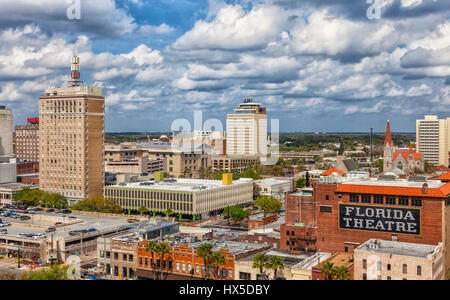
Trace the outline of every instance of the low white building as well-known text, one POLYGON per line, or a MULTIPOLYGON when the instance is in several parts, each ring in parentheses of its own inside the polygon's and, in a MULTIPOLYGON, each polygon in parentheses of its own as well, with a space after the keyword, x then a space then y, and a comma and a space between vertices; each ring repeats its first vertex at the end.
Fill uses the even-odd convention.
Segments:
POLYGON ((295 191, 295 182, 294 178, 286 177, 277 177, 273 178, 269 178, 255 181, 260 189, 260 195, 273 196, 281 200, 283 200, 286 195, 295 191))

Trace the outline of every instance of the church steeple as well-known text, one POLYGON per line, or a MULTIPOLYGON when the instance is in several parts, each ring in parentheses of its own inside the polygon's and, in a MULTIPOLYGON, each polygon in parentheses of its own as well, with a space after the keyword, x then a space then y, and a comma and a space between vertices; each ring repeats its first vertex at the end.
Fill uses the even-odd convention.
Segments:
POLYGON ((385 140, 384 144, 385 148, 387 146, 391 147, 393 146, 391 132, 390 124, 389 119, 387 123, 387 124, 385 140))

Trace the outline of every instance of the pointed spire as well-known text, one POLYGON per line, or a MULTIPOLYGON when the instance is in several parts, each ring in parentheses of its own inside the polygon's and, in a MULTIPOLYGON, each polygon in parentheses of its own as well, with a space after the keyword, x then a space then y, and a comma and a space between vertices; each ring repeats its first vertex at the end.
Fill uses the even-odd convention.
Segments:
POLYGON ((388 119, 386 131, 386 135, 384 144, 385 146, 389 145, 391 148, 393 145, 392 141, 391 132, 390 123, 388 119))

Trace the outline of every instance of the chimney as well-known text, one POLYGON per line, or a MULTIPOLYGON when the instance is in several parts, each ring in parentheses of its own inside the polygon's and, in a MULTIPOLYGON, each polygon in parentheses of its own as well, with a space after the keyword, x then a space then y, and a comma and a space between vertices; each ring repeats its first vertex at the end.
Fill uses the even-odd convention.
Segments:
POLYGON ((428 184, 426 183, 424 183, 422 187, 422 194, 424 194, 424 195, 428 193, 428 184))

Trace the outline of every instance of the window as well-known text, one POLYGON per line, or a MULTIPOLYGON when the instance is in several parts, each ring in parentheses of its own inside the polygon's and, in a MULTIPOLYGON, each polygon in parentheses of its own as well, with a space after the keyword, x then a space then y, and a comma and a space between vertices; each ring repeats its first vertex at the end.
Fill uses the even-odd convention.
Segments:
POLYGON ((373 203, 376 204, 383 204, 384 202, 384 197, 381 195, 374 195, 373 203))
POLYGON ((398 205, 405 206, 409 206, 409 198, 407 197, 399 197, 398 200, 398 205))
POLYGON ((361 202, 366 204, 370 204, 371 202, 371 195, 362 195, 361 198, 361 202))
POLYGON ((145 257, 145 266, 148 266, 148 259, 149 258, 145 257))
POLYGON ((365 259, 363 259, 362 264, 363 267, 362 267, 365 271, 367 268, 367 260, 365 259))
POLYGON ((176 262, 176 270, 179 271, 180 271, 180 263, 178 262, 176 262))
POLYGON ((391 280, 391 276, 387 276, 386 280, 387 278, 387 280, 391 280))
POLYGON ((229 278, 233 278, 233 270, 232 269, 228 269, 228 276, 229 278))
POLYGON ((114 259, 116 259, 117 261, 118 257, 118 253, 114 253, 114 259))
POLYGON ((396 205, 396 196, 386 196, 386 205, 396 205))
POLYGON ((403 264, 403 274, 407 274, 407 264, 403 264))
POLYGON ((251 280, 251 275, 250 273, 240 272, 239 275, 239 279, 244 280, 251 280))
POLYGON ((329 195, 326 195, 325 199, 328 200, 329 200, 329 195))
POLYGON ((118 276, 119 274, 119 270, 118 266, 114 266, 114 276, 118 276))
POLYGON ((422 275, 422 269, 420 265, 418 266, 417 267, 417 275, 420 276, 422 275))
POLYGON ((127 260, 127 255, 125 254, 122 255, 122 260, 125 261, 127 260))
POLYGON ((332 206, 326 206, 320 205, 320 212, 325 213, 332 213, 332 206))
POLYGON ((139 265, 142 266, 142 257, 139 257, 139 265))
POLYGON ((365 273, 363 273, 363 280, 367 280, 367 274, 365 273))
POLYGON ((286 235, 289 236, 290 232, 288 231, 286 231, 286 235))
POLYGON ((412 198, 411 201, 412 206, 418 207, 422 207, 422 198, 412 198))
POLYGON ((350 194, 350 202, 353 203, 359 203, 359 195, 357 194, 350 194))
POLYGON ((391 271, 391 264, 387 264, 387 270, 390 271, 391 271))

